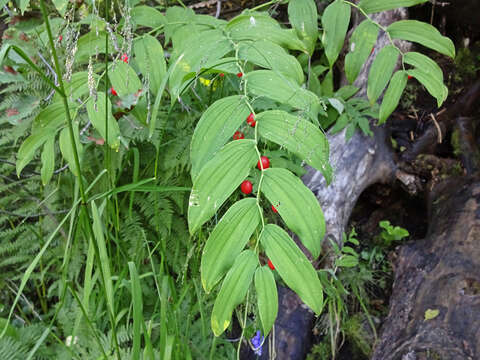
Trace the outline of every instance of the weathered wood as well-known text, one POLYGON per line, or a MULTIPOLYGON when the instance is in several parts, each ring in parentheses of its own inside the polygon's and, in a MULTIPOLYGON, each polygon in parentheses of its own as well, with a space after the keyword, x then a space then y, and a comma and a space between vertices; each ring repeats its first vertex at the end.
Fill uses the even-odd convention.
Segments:
POLYGON ((425 239, 402 247, 395 268, 395 279, 388 317, 384 324, 380 341, 375 350, 372 360, 424 360, 428 359, 471 360, 480 358, 480 181, 478 177, 451 179, 437 185, 432 193, 429 231, 425 239), (438 317, 425 321, 425 311, 430 310, 438 310, 438 317))

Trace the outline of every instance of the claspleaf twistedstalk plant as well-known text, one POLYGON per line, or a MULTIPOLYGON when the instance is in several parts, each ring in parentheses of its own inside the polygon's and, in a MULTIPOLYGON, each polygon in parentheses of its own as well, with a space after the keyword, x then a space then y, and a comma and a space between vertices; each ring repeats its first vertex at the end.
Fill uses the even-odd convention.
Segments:
MULTIPOLYGON (((321 171, 329 184, 333 177, 324 130, 333 124, 332 132, 347 128, 346 134, 351 136, 357 127, 369 135, 369 117, 379 117, 382 123, 395 108, 409 75, 421 82, 441 105, 447 94, 438 65, 424 55, 415 52, 401 53, 392 40, 397 39, 413 41, 450 56, 454 54, 451 43, 428 24, 409 21, 395 23, 384 29, 368 17, 370 13, 423 3, 428 0, 362 0, 358 5, 344 0, 334 0, 321 17, 323 33, 319 33, 317 9, 314 0, 291 0, 287 6, 291 29, 286 29, 266 13, 248 10, 229 21, 195 15, 190 8, 169 7, 164 14, 139 3, 131 11, 135 24, 152 29, 134 36, 133 44, 118 36, 116 28, 109 25, 109 0, 105 1, 105 19, 94 13, 95 20, 105 28, 95 29, 95 24, 79 38, 75 62, 82 71, 72 74, 71 82, 63 81, 43 0, 41 4, 58 82, 53 81, 17 46, 5 46, 0 55, 1 61, 13 50, 58 93, 36 117, 30 136, 24 141, 17 154, 18 175, 34 158, 35 152, 42 147, 42 183, 49 184, 54 172, 56 134, 60 132, 58 144, 61 156, 69 166, 79 189, 71 209, 25 272, 12 309, 17 303, 29 277, 61 226, 71 215, 70 233, 85 235, 86 261, 82 298, 71 283, 61 289, 62 305, 68 288, 81 311, 75 322, 75 331, 85 316, 91 330, 96 330, 89 318, 88 299, 98 281, 101 285, 113 345, 105 349, 121 357, 117 337, 117 318, 131 313, 130 308, 117 312, 114 296, 125 287, 119 273, 129 273, 128 286, 132 296, 133 324, 132 354, 139 354, 140 343, 144 343, 147 356, 152 358, 151 323, 147 326, 144 321, 141 282, 152 280, 157 291, 160 310, 160 352, 166 358, 178 333, 167 331, 167 296, 172 278, 165 239, 160 236, 157 192, 165 191, 149 183, 161 177, 162 154, 165 147, 164 139, 175 107, 183 109, 176 112, 175 127, 185 120, 192 129, 196 114, 200 117, 190 144, 190 164, 187 155, 181 166, 191 169, 192 188, 188 208, 188 228, 203 241, 202 225, 213 225, 205 244, 200 266, 201 284, 207 293, 218 290, 211 318, 212 330, 217 337, 229 326, 234 309, 246 300, 241 326, 243 339, 251 295, 255 289, 261 332, 252 340, 255 350, 271 332, 278 310, 276 277, 294 290, 317 315, 324 307, 322 286, 315 268, 285 230, 295 233, 314 260, 318 258, 325 229, 322 211, 315 197, 292 172, 269 152, 273 148, 321 171), (128 219, 137 233, 135 209, 138 191, 154 194, 137 207, 151 217, 153 233, 141 241, 148 250, 147 258, 123 261, 119 193, 128 192, 128 219), (105 142, 104 168, 87 187, 88 174, 80 162, 88 147, 81 144, 82 126, 93 128, 105 142), (352 7, 356 8, 367 18, 353 33, 345 63, 345 73, 351 84, 334 91, 333 68, 344 45, 352 7), (369 73, 368 102, 353 97, 359 89, 352 85, 375 44, 379 31, 387 32, 391 43, 379 51, 369 73), (118 186, 120 163, 127 162, 124 157, 129 140, 137 138, 154 145, 153 156, 142 154, 134 147, 128 154, 133 160, 133 184, 118 186), (311 62, 320 35, 326 57, 314 56, 327 62, 311 62), (110 267, 111 257, 129 267, 114 273, 110 267), (92 57, 105 56, 105 67, 94 67, 92 57), (97 186, 107 172, 106 188, 99 192, 97 186), (374 105, 386 87, 386 92, 379 110, 374 105), (138 273, 146 260, 151 266, 147 273, 138 273), (168 65, 163 49, 172 43, 168 65), (402 61, 402 69, 392 74, 399 57, 402 61), (153 254, 158 248, 161 255, 159 267, 153 254), (113 64, 108 61, 114 48, 117 60, 113 64), (267 214, 282 226, 269 224, 265 209, 267 214), (210 220, 216 215, 223 215, 218 223, 210 220), (157 39, 158 34, 164 34, 163 46, 157 39), (169 105, 163 105, 163 99, 168 96, 169 105), (78 205, 81 216, 75 221, 78 205), (231 202, 237 194, 242 200, 231 202)), ((69 238, 65 251, 64 278, 71 258, 70 246, 80 246, 69 238)), ((344 253, 341 258, 344 267, 355 260, 344 253)), ((199 284, 194 283, 196 298, 203 299, 199 284)), ((187 131, 180 144, 188 148, 189 135, 187 131)), ((21 12, 27 8, 29 1, 20 1, 21 12)), ((182 288, 180 298, 189 293, 188 286, 182 288)), ((199 299, 202 322, 206 314, 199 299)), ((103 356, 106 351, 95 336, 103 356)), ((173 191, 186 191, 184 186, 173 191)))

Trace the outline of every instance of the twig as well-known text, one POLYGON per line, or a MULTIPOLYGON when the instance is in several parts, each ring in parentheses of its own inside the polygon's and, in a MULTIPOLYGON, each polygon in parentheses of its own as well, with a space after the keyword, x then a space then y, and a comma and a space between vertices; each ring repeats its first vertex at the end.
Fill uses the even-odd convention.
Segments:
POLYGON ((216 18, 218 19, 220 15, 221 11, 221 0, 217 0, 217 7, 215 17, 216 18))
POLYGON ((430 116, 431 117, 433 121, 435 126, 436 126, 438 133, 438 142, 439 144, 442 143, 442 132, 440 127, 437 121, 436 120, 435 116, 431 113, 430 116))

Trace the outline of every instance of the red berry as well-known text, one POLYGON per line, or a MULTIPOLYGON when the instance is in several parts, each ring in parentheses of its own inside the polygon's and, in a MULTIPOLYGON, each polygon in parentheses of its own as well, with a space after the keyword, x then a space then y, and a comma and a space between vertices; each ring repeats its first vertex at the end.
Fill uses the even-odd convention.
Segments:
POLYGON ((275 270, 275 268, 273 264, 269 258, 268 261, 268 265, 271 270, 275 270))
POLYGON ((247 124, 248 124, 252 127, 255 127, 256 123, 256 121, 254 119, 254 114, 252 113, 251 112, 249 116, 248 116, 246 120, 247 124))
POLYGON ((261 170, 263 165, 263 170, 268 169, 270 165, 270 161, 269 161, 268 157, 264 156, 261 156, 261 165, 260 163, 260 159, 257 163, 257 168, 261 170))
POLYGON ((271 207, 273 212, 276 213, 278 213, 278 211, 274 206, 273 204, 271 207))
POLYGON ((63 40, 63 36, 61 35, 59 35, 58 40, 58 42, 61 42, 63 40))
POLYGON ((244 139, 244 134, 242 132, 238 131, 236 131, 233 136, 234 141, 235 140, 244 139))
POLYGON ((124 61, 126 63, 128 63, 129 59, 128 55, 125 53, 123 55, 122 53, 121 60, 124 61))
POLYGON ((243 181, 240 188, 242 193, 246 194, 247 195, 251 193, 253 188, 252 183, 250 181, 246 180, 244 181, 243 181))
POLYGON ((225 75, 224 73, 220 73, 219 76, 223 78, 225 75))
POLYGON ((413 77, 414 76, 408 75, 408 80, 412 79, 413 77))
POLYGON ((110 93, 114 96, 118 96, 118 95, 114 88, 112 86, 110 89, 110 93))
POLYGON ((240 72, 238 74, 237 72, 237 77, 240 78, 244 75, 242 74, 244 73, 240 72))

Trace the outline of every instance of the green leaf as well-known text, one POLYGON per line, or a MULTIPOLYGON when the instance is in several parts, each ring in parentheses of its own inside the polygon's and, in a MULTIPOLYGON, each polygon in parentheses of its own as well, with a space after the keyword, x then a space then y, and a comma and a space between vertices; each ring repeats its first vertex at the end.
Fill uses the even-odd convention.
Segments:
POLYGON ((169 79, 169 85, 172 92, 172 103, 179 96, 183 88, 184 77, 189 73, 196 72, 201 69, 203 64, 214 61, 221 58, 233 49, 231 42, 227 38, 222 31, 214 29, 202 32, 189 37, 185 44, 182 51, 176 56, 172 58, 171 63, 183 56, 172 72, 169 79))
POLYGON ((424 316, 424 320, 426 321, 431 320, 435 318, 439 315, 440 311, 437 309, 427 309, 425 312, 424 316))
POLYGON ((256 117, 258 132, 261 136, 280 145, 295 154, 308 164, 322 172, 329 184, 332 179, 332 170, 329 164, 329 151, 328 142, 324 133, 319 130, 316 126, 300 117, 292 115, 284 111, 276 110, 259 113, 256 117))
POLYGON ((317 7, 314 0, 289 0, 288 9, 289 20, 291 24, 296 31, 299 37, 302 39, 306 46, 311 57, 314 51, 316 42, 318 38, 318 18, 317 7))
POLYGON ((339 100, 335 98, 329 98, 327 99, 331 106, 340 114, 342 114, 345 108, 344 104, 339 100))
MULTIPOLYGON (((44 144, 48 140, 55 137, 56 133, 66 120, 63 103, 54 102, 42 110, 33 121, 32 128, 32 133, 21 145, 17 154, 17 162, 16 164, 17 176, 19 176, 24 167, 33 159, 36 150, 44 144)), ((76 104, 69 103, 72 117, 76 108, 76 104)))
POLYGON ((272 328, 278 313, 278 296, 276 284, 273 273, 267 266, 257 268, 254 280, 257 296, 258 309, 262 325, 264 336, 267 336, 272 328))
POLYGON ((191 234, 195 233, 205 222, 209 220, 248 175, 251 168, 255 165, 258 160, 257 154, 255 148, 255 141, 245 139, 232 141, 223 147, 202 169, 198 175, 194 180, 189 202, 188 217, 189 229, 191 234))
POLYGON ((326 8, 322 16, 323 31, 322 40, 323 46, 324 44, 325 54, 331 67, 333 66, 343 46, 349 23, 350 22, 351 10, 350 6, 340 0, 336 0, 326 8))
MULTIPOLYGON (((109 77, 111 84, 120 97, 136 93, 142 89, 142 84, 135 71, 130 65, 122 61, 117 61, 111 65, 109 69, 109 77)), ((103 117, 105 114, 103 111, 103 117)))
POLYGON ((234 41, 239 42, 247 40, 268 40, 289 49, 305 51, 307 50, 304 44, 297 36, 294 30, 289 30, 281 28, 277 21, 263 13, 253 13, 251 14, 239 15, 233 19, 227 24, 226 29, 230 34, 230 36, 234 41))
POLYGON ((23 15, 30 2, 30 0, 20 0, 20 6, 21 14, 23 15))
POLYGON ((152 90, 153 94, 156 94, 160 88, 163 80, 166 75, 166 64, 163 49, 158 40, 147 34, 146 34, 141 37, 136 39, 134 42, 134 50, 136 59, 141 72, 144 76, 149 76, 150 87, 152 90))
POLYGON ((108 310, 112 317, 115 313, 114 290, 111 273, 110 260, 109 253, 108 255, 103 229, 102 223, 98 209, 94 201, 92 201, 91 206, 93 225, 93 229, 94 239, 97 245, 98 251, 99 260, 101 268, 101 273, 106 300, 108 310))
MULTIPOLYGON (((65 92, 68 98, 75 100, 89 94, 88 79, 88 72, 81 71, 83 72, 77 72, 73 74, 69 82, 64 82, 65 92)), ((60 94, 56 93, 54 99, 56 101, 63 107, 62 99, 60 94)), ((98 74, 92 74, 94 80, 97 81, 98 79, 98 74)))
POLYGON ((285 231, 276 225, 267 224, 260 236, 260 241, 264 248, 268 257, 274 265, 276 270, 284 282, 296 293, 297 293, 304 303, 308 306, 318 315, 321 313, 323 305, 323 293, 321 284, 316 272, 311 263, 285 231))
POLYGON ((192 178, 196 177, 202 168, 221 148, 233 135, 244 122, 250 113, 250 111, 243 97, 239 95, 235 95, 218 100, 211 105, 202 115, 196 127, 192 138, 190 155, 192 166, 191 172, 192 178))
POLYGON ((392 39, 400 39, 418 43, 422 45, 455 59, 455 48, 453 43, 449 38, 442 36, 436 28, 429 24, 414 20, 400 20, 388 26, 387 30, 392 39))
POLYGON ((153 7, 151 6, 146 6, 138 6, 134 7, 131 11, 131 18, 134 23, 138 26, 142 26, 146 27, 155 28, 159 27, 167 22, 166 21, 165 16, 153 7))
POLYGON ((23 169, 33 158, 36 150, 41 146, 48 140, 55 136, 55 134, 48 130, 44 130, 35 134, 30 135, 22 144, 19 149, 17 155, 16 169, 18 178, 23 169))
POLYGON ((416 69, 411 69, 407 70, 407 74, 415 78, 423 85, 424 85, 427 90, 432 96, 436 98, 437 102, 437 106, 440 107, 447 97, 448 95, 448 89, 443 83, 438 81, 438 79, 420 69, 414 68, 416 69))
POLYGON ((53 136, 45 142, 41 157, 42 166, 41 171, 41 175, 42 183, 44 186, 49 183, 50 180, 53 175, 54 171, 55 159, 55 150, 54 152, 55 137, 53 136))
POLYGON ((67 6, 69 2, 68 0, 53 0, 55 7, 61 16, 64 17, 65 13, 67 9, 67 6))
POLYGON ((349 123, 350 119, 347 113, 342 113, 344 114, 340 115, 336 121, 334 126, 330 129, 330 133, 333 134, 337 133, 344 129, 347 125, 349 123))
POLYGON ((312 255, 314 259, 318 258, 321 250, 321 245, 325 232, 325 223, 323 214, 318 201, 314 194, 303 184, 301 180, 286 169, 278 168, 269 168, 264 171, 262 190, 266 197, 275 207, 287 226, 298 235, 303 244, 309 251, 312 255))
MULTIPOLYGON (((59 142, 60 150, 63 157, 67 162, 72 173, 77 177, 79 173, 76 165, 68 128, 64 128, 60 133, 59 142)), ((83 150, 79 137, 78 125, 76 122, 73 126, 74 136, 77 147, 77 152, 79 157, 80 163, 83 150)))
POLYGON ((140 281, 136 267, 133 262, 128 262, 130 277, 132 298, 133 308, 133 334, 132 355, 132 359, 140 359, 141 339, 141 333, 143 322, 143 306, 142 291, 140 281))
POLYGON ((270 69, 294 80, 300 85, 304 83, 304 76, 302 68, 299 62, 294 56, 290 55, 280 46, 268 40, 259 40, 252 42, 243 42, 239 44, 238 49, 239 49, 238 54, 239 59, 246 60, 258 66, 268 69, 270 69))
POLYGON ((337 97, 342 99, 346 101, 347 100, 356 94, 359 90, 360 89, 352 85, 344 85, 346 86, 342 86, 339 90, 336 91, 334 95, 337 97))
POLYGON ((404 89, 407 83, 408 77, 406 71, 397 71, 393 76, 387 89, 384 96, 380 109, 379 124, 383 124, 398 105, 399 102, 404 89))
POLYGON ((408 7, 427 2, 429 0, 361 0, 359 6, 368 14, 373 13, 390 10, 402 7, 408 7))
POLYGON ((257 70, 244 75, 247 82, 247 91, 256 96, 265 96, 273 100, 307 112, 312 120, 317 121, 317 116, 320 109, 320 99, 313 93, 300 87, 298 84, 289 79, 269 70, 257 70))
MULTIPOLYGON (((91 97, 87 102, 86 106, 89 119, 92 124, 105 140, 107 137, 105 125, 106 108, 105 105, 105 93, 97 93, 97 98, 91 97)), ((113 116, 111 110, 112 106, 109 98, 108 100, 108 144, 114 149, 118 149, 120 145, 120 130, 117 122, 113 116)), ((126 91, 123 88, 122 91, 126 91)))
POLYGON ((236 259, 233 266, 227 274, 224 280, 220 291, 215 301, 211 318, 211 325, 215 336, 219 336, 223 333, 230 323, 232 314, 234 308, 243 301, 250 285, 256 268, 258 264, 258 257, 252 250, 244 250, 236 259))
POLYGON ((251 236, 260 222, 260 212, 255 198, 247 198, 237 202, 229 209, 218 223, 208 239, 205 245, 202 256, 201 265, 201 272, 202 284, 207 294, 232 266, 234 261, 248 242, 251 236))
MULTIPOLYGON (((109 35, 109 42, 108 53, 115 53, 115 49, 114 45, 110 36, 107 32, 103 31, 99 31, 98 33, 94 30, 80 37, 77 43, 78 50, 75 54, 75 60, 80 63, 88 61, 89 57, 93 56, 94 57, 98 54, 105 54, 105 36, 109 35)), ((118 46, 121 47, 123 40, 119 35, 115 34, 118 46)))
POLYGON ((335 261, 335 266, 340 267, 354 267, 358 265, 359 261, 358 262, 358 257, 350 255, 343 255, 335 261))
POLYGON ((371 105, 375 103, 382 93, 390 79, 397 63, 399 52, 393 45, 388 45, 381 49, 373 62, 369 72, 367 88, 367 95, 371 105))
POLYGON ((354 82, 359 74, 363 65, 371 54, 371 51, 375 44, 378 36, 379 29, 375 24, 368 20, 364 20, 354 31, 350 39, 349 52, 345 58, 345 73, 347 78, 350 83, 354 82))

